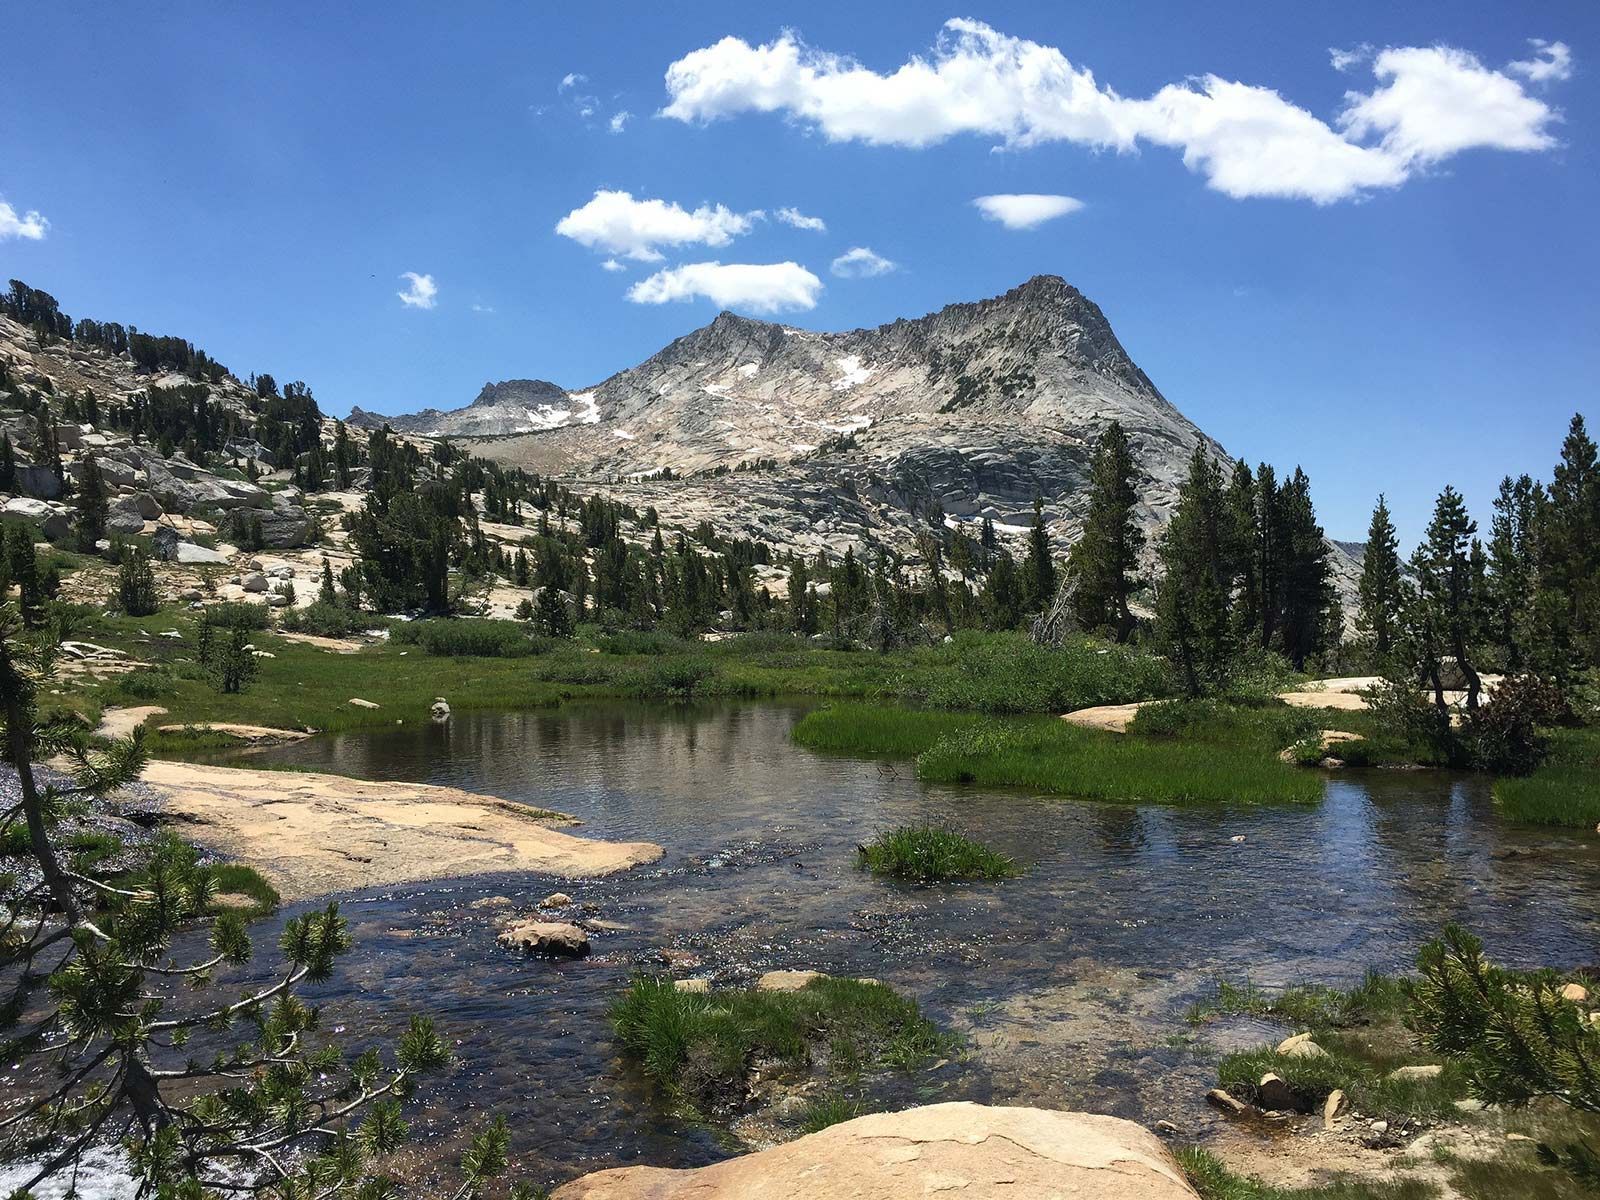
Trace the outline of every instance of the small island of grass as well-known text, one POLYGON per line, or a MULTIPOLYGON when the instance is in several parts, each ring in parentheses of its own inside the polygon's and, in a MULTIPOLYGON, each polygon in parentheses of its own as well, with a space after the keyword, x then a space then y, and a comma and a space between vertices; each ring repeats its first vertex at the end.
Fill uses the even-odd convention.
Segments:
POLYGON ((950 829, 932 826, 903 826, 882 834, 871 843, 858 849, 862 865, 876 874, 923 884, 952 881, 1004 879, 1020 873, 1014 861, 950 829))

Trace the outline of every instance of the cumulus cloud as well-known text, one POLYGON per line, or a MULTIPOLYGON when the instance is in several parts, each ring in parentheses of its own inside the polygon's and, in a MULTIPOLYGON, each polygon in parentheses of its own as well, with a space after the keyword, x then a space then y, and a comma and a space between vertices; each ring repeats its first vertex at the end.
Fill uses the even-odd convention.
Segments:
POLYGON ((1073 197, 1055 194, 1024 193, 1020 194, 995 194, 978 197, 973 202, 986 219, 998 222, 1013 230, 1032 229, 1047 221, 1076 212, 1084 207, 1083 202, 1073 197))
POLYGON ((569 72, 562 79, 558 85, 558 92, 564 92, 572 89, 588 81, 588 77, 582 73, 569 72))
POLYGON ((470 307, 472 312, 481 315, 491 315, 496 313, 496 309, 493 306, 475 302, 470 307))
POLYGON ((31 210, 19 215, 15 208, 4 200, 0 200, 0 239, 15 238, 37 241, 44 239, 49 227, 49 222, 39 211, 31 210))
POLYGON ((608 258, 601 263, 602 269, 608 272, 622 272, 627 270, 626 265, 613 258, 608 258))
POLYGON ((610 118, 608 125, 610 132, 615 134, 621 133, 632 116, 631 112, 627 110, 620 110, 610 118))
POLYGON ((407 271, 398 277, 408 282, 405 289, 396 293, 404 306, 421 309, 431 309, 436 306, 437 286, 431 275, 407 271))
MULTIPOLYGON (((1560 114, 1524 90, 1523 81, 1558 79, 1571 70, 1570 53, 1562 43, 1535 44, 1535 58, 1495 71, 1467 52, 1446 47, 1386 49, 1370 57, 1376 86, 1370 93, 1350 92, 1332 125, 1271 89, 1210 75, 1167 85, 1148 98, 1124 97, 1053 47, 1000 33, 982 22, 959 18, 946 23, 930 56, 915 56, 885 75, 846 56, 810 48, 791 32, 756 47, 734 36, 691 52, 667 67, 665 116, 687 122, 708 122, 750 112, 781 114, 821 132, 828 140, 922 148, 963 134, 989 137, 1014 150, 1061 141, 1099 150, 1132 151, 1144 143, 1170 147, 1214 189, 1233 197, 1290 197, 1328 203, 1399 185, 1419 170, 1466 149, 1538 150, 1552 144, 1548 128, 1560 114)), ((1331 53, 1335 65, 1348 70, 1368 57, 1365 48, 1331 53)))
POLYGON ((802 230, 814 232, 826 232, 826 222, 821 218, 804 214, 794 207, 785 206, 777 209, 774 214, 775 218, 783 223, 802 230))
POLYGON ((898 265, 867 247, 854 247, 834 259, 830 267, 831 273, 841 278, 865 278, 878 276, 894 271, 898 265))
POLYGON ((636 199, 626 191, 598 190, 590 201, 561 218, 554 231, 592 249, 641 261, 660 261, 663 256, 657 247, 691 245, 721 246, 748 232, 760 213, 739 214, 722 205, 704 205, 690 212, 676 203, 657 199, 636 199))
POLYGON ((1532 59, 1514 61, 1508 64, 1507 70, 1524 77, 1534 83, 1566 80, 1572 75, 1572 55, 1569 47, 1563 41, 1550 42, 1535 38, 1528 41, 1534 52, 1532 59))
POLYGON ((630 288, 626 298, 636 303, 657 304, 705 297, 724 309, 736 307, 762 313, 814 308, 823 285, 817 276, 794 261, 770 264, 724 264, 717 262, 692 263, 658 271, 630 288))

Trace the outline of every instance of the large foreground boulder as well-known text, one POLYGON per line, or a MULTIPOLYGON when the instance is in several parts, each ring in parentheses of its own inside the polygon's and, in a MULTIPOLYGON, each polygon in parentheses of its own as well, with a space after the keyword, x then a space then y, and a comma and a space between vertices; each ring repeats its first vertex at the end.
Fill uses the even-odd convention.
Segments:
POLYGON ((959 1101, 861 1117, 776 1147, 693 1170, 629 1167, 603 1171, 570 1182, 555 1191, 551 1200, 836 1200, 888 1200, 949 1194, 967 1200, 1044 1200, 1071 1196, 1083 1200, 1195 1200, 1196 1195, 1159 1140, 1145 1128, 1121 1118, 1029 1108, 993 1107, 959 1101))

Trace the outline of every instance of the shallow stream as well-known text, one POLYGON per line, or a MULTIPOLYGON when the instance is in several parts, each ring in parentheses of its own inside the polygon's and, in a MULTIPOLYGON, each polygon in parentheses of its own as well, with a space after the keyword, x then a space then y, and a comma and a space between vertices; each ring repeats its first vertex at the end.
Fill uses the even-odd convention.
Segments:
POLYGON ((456 1065, 425 1091, 416 1123, 451 1141, 492 1107, 511 1121, 514 1151, 531 1182, 550 1182, 610 1164, 698 1165, 730 1150, 715 1132, 671 1119, 618 1058, 605 1009, 636 969, 660 970, 662 948, 694 950, 704 965, 688 972, 733 982, 779 966, 877 978, 916 998, 934 1018, 967 1038, 966 1057, 891 1083, 894 1103, 966 1098, 1111 1112, 1151 1123, 1165 1118, 1203 1137, 1212 1119, 1201 1100, 1220 1050, 1267 1033, 1239 1023, 1193 1032, 1182 1014, 1221 977, 1265 984, 1354 981, 1365 968, 1398 969, 1448 920, 1467 925, 1510 965, 1600 963, 1600 846, 1593 837, 1500 825, 1484 782, 1429 772, 1369 772, 1330 777, 1320 806, 1192 809, 1108 805, 916 782, 913 764, 826 757, 794 746, 788 732, 805 709, 768 703, 682 707, 607 705, 518 714, 458 713, 447 725, 322 737, 253 754, 249 761, 458 786, 576 814, 586 836, 656 840, 668 850, 662 863, 607 880, 558 885, 599 918, 628 927, 595 935, 595 955, 582 963, 527 961, 495 948, 495 928, 558 886, 548 879, 493 877, 345 897, 358 943, 321 999, 349 1031, 397 1031, 410 1011, 432 1011, 455 1046, 456 1065), (883 882, 856 869, 855 847, 886 826, 945 821, 1021 862, 1026 874, 1005 884, 916 889, 883 882))

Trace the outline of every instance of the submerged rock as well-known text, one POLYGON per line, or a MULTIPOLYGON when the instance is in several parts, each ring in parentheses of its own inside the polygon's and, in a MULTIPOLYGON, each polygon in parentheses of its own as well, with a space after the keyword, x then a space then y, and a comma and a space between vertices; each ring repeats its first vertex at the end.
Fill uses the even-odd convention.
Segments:
POLYGON ((641 1166, 604 1170, 570 1182, 552 1193, 552 1200, 726 1200, 759 1196, 799 1200, 890 1200, 957 1192, 964 1200, 1040 1200, 1070 1196, 1109 1200, 1195 1200, 1196 1195, 1157 1136, 1134 1122, 1107 1116, 958 1102, 862 1116, 779 1146, 694 1169, 678 1170, 641 1166))
POLYGON ((500 946, 509 949, 520 949, 530 955, 549 957, 582 958, 590 953, 589 935, 580 927, 571 923, 531 920, 517 923, 504 930, 497 939, 500 946))

